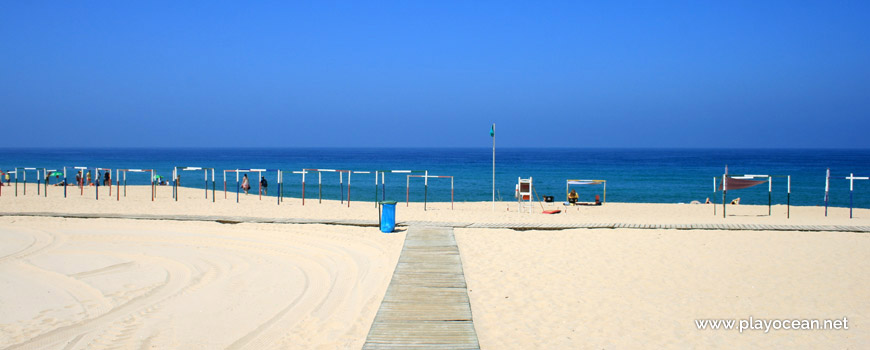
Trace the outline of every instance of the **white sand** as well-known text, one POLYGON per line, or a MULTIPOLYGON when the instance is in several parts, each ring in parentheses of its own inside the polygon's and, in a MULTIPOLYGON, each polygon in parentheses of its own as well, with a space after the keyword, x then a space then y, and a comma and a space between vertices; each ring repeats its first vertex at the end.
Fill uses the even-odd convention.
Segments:
POLYGON ((391 277, 403 240, 403 234, 385 235, 361 228, 314 225, 261 225, 95 219, 11 218, 0 218, 0 326, 0 348, 18 344, 28 348, 99 348, 103 347, 205 349, 221 348, 244 349, 281 348, 357 348, 361 347, 391 277))
MULTIPOLYGON (((98 348, 110 345, 139 348, 360 348, 390 279, 403 242, 403 234, 383 235, 373 228, 314 225, 223 225, 211 222, 11 217, 0 217, 0 348, 22 343, 34 348, 98 348)), ((869 348, 870 290, 870 235, 862 233, 638 230, 515 231, 495 229, 457 229, 480 344, 486 348, 869 348), (779 331, 773 333, 695 330, 696 318, 749 318, 850 318, 850 331, 779 331)), ((475 223, 576 223, 711 224, 726 223, 870 226, 870 209, 855 209, 855 219, 848 219, 848 208, 832 208, 826 218, 823 207, 791 207, 792 219, 786 219, 784 206, 775 206, 770 217, 765 206, 729 206, 727 219, 715 214, 711 205, 609 203, 600 207, 572 207, 557 215, 517 213, 517 202, 487 203, 430 203, 426 212, 421 203, 399 204, 396 220, 475 223)), ((202 189, 183 188, 178 203, 171 200, 171 187, 159 187, 156 200, 151 202, 150 187, 132 186, 119 201, 102 187, 100 201, 94 199, 94 188, 69 189, 69 198, 62 198, 62 188, 50 187, 49 198, 37 197, 29 185, 28 195, 15 198, 7 186, 0 197, 0 212, 98 213, 239 216, 319 219, 377 220, 377 208, 370 202, 352 202, 350 208, 336 201, 287 199, 279 206, 273 197, 243 196, 238 204, 233 193, 218 192, 217 202, 206 200, 202 189)), ((545 207, 563 209, 558 203, 545 207)))
POLYGON ((854 233, 645 230, 574 230, 541 232, 482 229, 457 229, 456 236, 460 248, 476 328, 482 348, 497 349, 746 349, 750 348, 827 349, 864 349, 870 346, 870 236, 854 233), (826 319, 848 317, 850 330, 805 330, 753 331, 697 330, 693 320, 704 318, 750 318, 809 318, 826 319))

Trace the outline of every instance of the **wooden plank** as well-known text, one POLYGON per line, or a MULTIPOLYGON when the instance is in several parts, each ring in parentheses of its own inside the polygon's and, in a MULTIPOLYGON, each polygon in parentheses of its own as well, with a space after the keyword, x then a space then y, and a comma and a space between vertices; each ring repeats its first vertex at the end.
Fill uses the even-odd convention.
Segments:
POLYGON ((460 255, 451 228, 411 226, 408 230, 404 246, 389 286, 362 349, 480 349, 474 327, 460 255))

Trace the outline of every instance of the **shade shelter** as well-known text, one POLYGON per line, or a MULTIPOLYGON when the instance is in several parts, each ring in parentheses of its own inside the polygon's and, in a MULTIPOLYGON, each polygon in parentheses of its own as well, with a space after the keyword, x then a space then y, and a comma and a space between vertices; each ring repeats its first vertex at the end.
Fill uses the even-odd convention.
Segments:
MULTIPOLYGON (((382 196, 381 200, 386 201, 385 175, 389 173, 390 174, 421 174, 428 175, 428 170, 374 170, 375 178, 375 196, 374 198, 375 206, 377 206, 378 198, 378 180, 380 174, 380 180, 381 192, 382 196)), ((407 194, 408 181, 406 176, 406 192, 407 194)))
MULTIPOLYGON (((45 180, 43 193, 45 197, 47 197, 47 193, 50 183, 50 181, 51 177, 55 177, 59 178, 60 176, 64 176, 64 172, 58 171, 58 169, 45 169, 45 180)), ((65 183, 65 179, 64 178, 63 183, 65 183)))
POLYGON ((145 173, 150 175, 149 177, 151 188, 151 200, 154 201, 155 195, 155 171, 152 169, 117 169, 116 171, 117 187, 117 200, 120 200, 120 187, 122 178, 123 176, 124 192, 124 197, 126 197, 126 178, 128 172, 135 173, 145 173))
POLYGON ((426 210, 428 191, 428 179, 431 178, 445 179, 450 178, 451 207, 452 210, 454 207, 454 176, 443 176, 429 175, 427 170, 424 175, 406 175, 406 207, 409 206, 409 200, 410 178, 424 178, 424 211, 426 210))
POLYGON ((13 169, 15 170, 8 172, 14 174, 15 188, 15 196, 18 196, 18 188, 19 172, 22 176, 23 186, 23 195, 26 195, 27 175, 28 171, 34 172, 36 177, 37 191, 37 195, 41 194, 40 193, 40 189, 41 179, 40 174, 45 172, 46 168, 26 167, 17 167, 13 169))
POLYGON ((848 177, 844 176, 840 176, 832 177, 830 174, 830 169, 827 169, 826 173, 825 192, 825 216, 827 216, 828 212, 829 191, 830 187, 830 179, 841 179, 849 181, 850 205, 850 219, 853 218, 853 212, 854 184, 855 180, 870 180, 870 176, 857 176, 852 172, 848 177))
MULTIPOLYGON (((776 175, 754 174, 728 174, 726 166, 726 172, 722 177, 718 189, 723 192, 723 218, 726 218, 727 191, 742 189, 753 187, 764 183, 768 183, 768 203, 769 211, 768 215, 772 215, 772 182, 773 178, 786 178, 787 184, 787 218, 790 218, 790 175, 776 175)), ((715 188, 715 178, 714 180, 714 192, 715 188)), ((715 215, 715 207, 714 212, 715 215)))
POLYGON ((105 176, 100 174, 109 174, 109 184, 108 182, 109 196, 113 195, 112 194, 112 190, 111 175, 112 169, 106 168, 94 168, 95 172, 95 177, 94 181, 95 185, 95 194, 97 201, 99 198, 99 190, 100 182, 105 176))
POLYGON ((601 200, 602 206, 606 201, 606 180, 599 180, 577 179, 570 179, 566 181, 566 201, 568 201, 568 194, 569 196, 571 186, 586 186, 601 185, 603 186, 602 201, 601 200))
MULTIPOLYGON (((339 173, 340 197, 341 204, 344 204, 344 175, 347 174, 347 206, 350 207, 350 193, 351 175, 354 171, 339 169, 302 169, 302 203, 304 206, 305 202, 306 174, 311 173, 317 173, 318 179, 319 202, 322 202, 322 173, 339 173)), ((361 172, 365 174, 369 172, 361 172)))
MULTIPOLYGON (((241 178, 241 174, 253 173, 257 173, 257 178, 253 181, 256 181, 258 186, 259 199, 262 199, 263 190, 260 186, 260 179, 263 178, 263 173, 274 172, 277 186, 279 191, 276 199, 279 206, 282 199, 282 194, 283 188, 282 183, 283 171, 279 169, 253 169, 229 169, 223 170, 223 176, 225 195, 225 199, 227 190, 226 179, 227 173, 235 173, 236 177, 237 196, 236 201, 239 203, 241 183, 240 185, 241 178)), ((249 176, 249 185, 252 180, 249 176)))
MULTIPOLYGON (((82 176, 79 176, 79 179, 76 184, 80 189, 80 195, 83 196, 83 191, 86 172, 89 168, 85 166, 72 166, 74 167, 70 167, 77 173, 80 172, 82 176)), ((65 183, 68 184, 66 171, 66 167, 64 167, 65 179, 65 183)), ((65 186, 65 198, 66 196, 66 184, 65 186)))
POLYGON ((208 180, 209 172, 211 173, 212 195, 213 203, 215 200, 215 187, 214 168, 202 167, 174 167, 172 176, 173 178, 173 198, 178 202, 178 188, 180 184, 180 171, 203 171, 204 179, 204 185, 205 199, 208 199, 208 180))

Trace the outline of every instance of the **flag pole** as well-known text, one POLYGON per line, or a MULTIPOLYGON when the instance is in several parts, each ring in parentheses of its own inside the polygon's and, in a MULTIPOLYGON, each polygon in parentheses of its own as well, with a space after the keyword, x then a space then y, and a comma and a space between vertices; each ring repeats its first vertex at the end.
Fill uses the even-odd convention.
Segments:
POLYGON ((495 212, 495 141, 494 134, 495 124, 493 124, 491 130, 490 134, 492 138, 492 148, 493 146, 492 153, 492 211, 495 212))

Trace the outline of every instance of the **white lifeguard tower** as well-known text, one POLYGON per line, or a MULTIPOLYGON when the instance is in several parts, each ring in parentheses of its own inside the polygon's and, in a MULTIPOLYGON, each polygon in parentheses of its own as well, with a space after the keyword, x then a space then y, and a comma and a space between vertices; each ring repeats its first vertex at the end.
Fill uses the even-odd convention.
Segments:
POLYGON ((533 197, 533 189, 532 176, 526 179, 518 178, 517 191, 518 208, 518 212, 523 212, 525 208, 528 208, 528 212, 531 213, 533 205, 532 201, 533 197))

